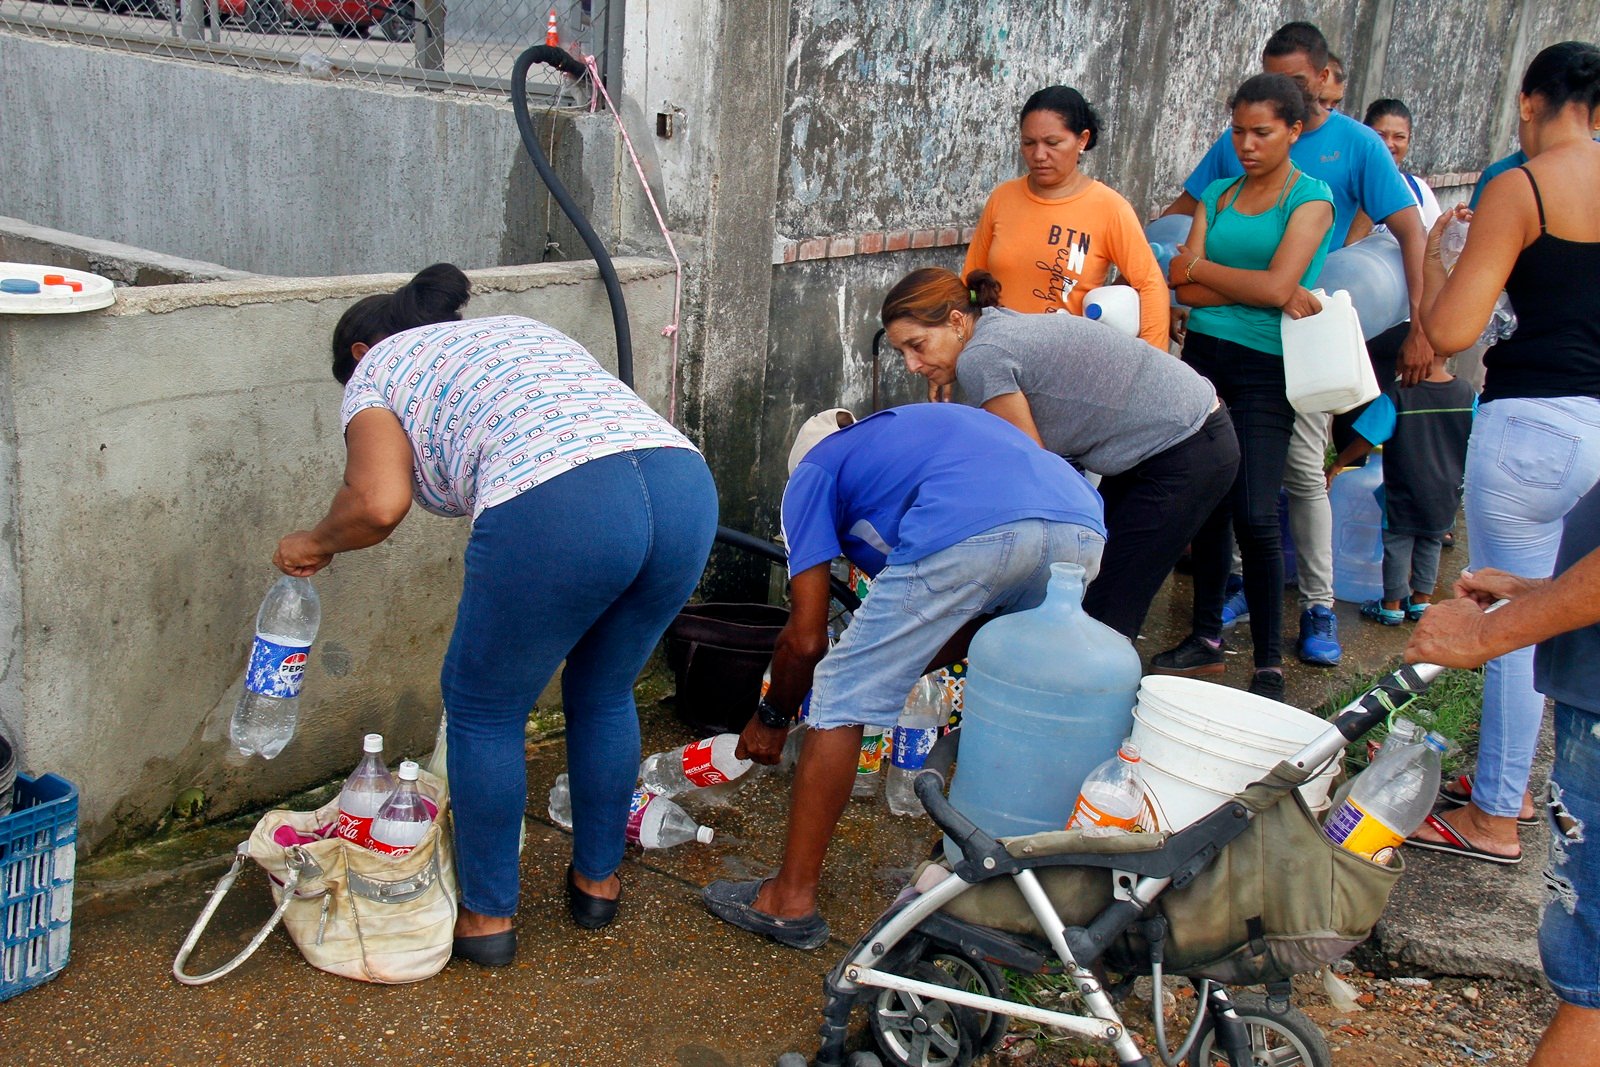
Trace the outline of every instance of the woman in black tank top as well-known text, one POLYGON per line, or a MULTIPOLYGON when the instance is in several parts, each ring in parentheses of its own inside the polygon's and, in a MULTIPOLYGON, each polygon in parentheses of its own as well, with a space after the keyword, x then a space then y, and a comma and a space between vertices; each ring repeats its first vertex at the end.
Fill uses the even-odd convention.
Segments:
MULTIPOLYGON (((1475 215, 1460 206, 1437 221, 1428 239, 1421 313, 1425 334, 1438 352, 1457 352, 1474 343, 1504 288, 1519 319, 1514 335, 1489 351, 1486 383, 1469 445, 1465 498, 1472 569, 1492 568, 1532 577, 1550 576, 1564 517, 1600 480, 1600 316, 1594 300, 1600 286, 1600 148, 1591 138, 1600 94, 1600 48, 1577 41, 1545 48, 1527 69, 1519 99, 1519 135, 1529 163, 1490 182, 1475 215), (1448 278, 1439 256, 1440 235, 1452 214, 1472 222, 1465 248, 1448 278)), ((1538 812, 1525 790, 1544 703, 1534 686, 1532 649, 1495 659, 1487 667, 1477 777, 1452 797, 1463 806, 1417 832, 1415 844, 1502 864, 1519 860, 1518 820, 1538 812)))

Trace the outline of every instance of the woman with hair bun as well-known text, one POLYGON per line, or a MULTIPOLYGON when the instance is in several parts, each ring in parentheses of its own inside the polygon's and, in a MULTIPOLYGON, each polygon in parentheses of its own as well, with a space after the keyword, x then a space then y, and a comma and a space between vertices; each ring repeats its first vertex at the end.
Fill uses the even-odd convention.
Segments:
POLYGON ((996 277, 1005 291, 1005 307, 1020 312, 1068 312, 1081 316, 1086 293, 1104 283, 1111 267, 1140 294, 1140 338, 1167 352, 1170 293, 1135 212, 1125 198, 1079 169, 1080 156, 1097 145, 1101 121, 1077 89, 1056 85, 1037 91, 1025 102, 1020 115, 1020 153, 1029 173, 997 186, 988 199, 967 254, 961 275, 984 269, 996 277))
POLYGON ((987 271, 972 271, 965 282, 943 268, 925 268, 907 275, 890 290, 880 311, 886 338, 902 355, 909 370, 928 379, 931 397, 946 395, 950 385, 959 384, 964 403, 987 410, 1018 427, 1045 448, 1102 477, 1099 489, 1104 502, 1107 541, 1101 573, 1089 586, 1083 605, 1090 615, 1131 639, 1136 637, 1152 599, 1185 546, 1232 485, 1239 450, 1229 418, 1210 383, 1176 359, 1106 325, 1076 316, 1024 314, 1002 307, 1003 286, 987 271))
POLYGON ((391 535, 415 500, 431 513, 472 519, 460 605, 441 673, 461 899, 454 954, 484 966, 508 965, 515 955, 519 836, 527 791, 524 743, 528 711, 564 659, 562 683, 574 830, 565 890, 572 919, 589 930, 605 926, 616 914, 625 828, 640 758, 640 736, 632 686, 660 636, 694 589, 705 566, 717 522, 717 495, 706 465, 696 448, 576 342, 548 325, 516 315, 460 321, 469 293, 468 278, 451 264, 429 266, 395 293, 366 297, 344 312, 333 335, 333 376, 346 386, 341 412, 347 449, 344 483, 318 525, 281 538, 272 562, 289 575, 310 576, 344 552, 376 545, 391 535))

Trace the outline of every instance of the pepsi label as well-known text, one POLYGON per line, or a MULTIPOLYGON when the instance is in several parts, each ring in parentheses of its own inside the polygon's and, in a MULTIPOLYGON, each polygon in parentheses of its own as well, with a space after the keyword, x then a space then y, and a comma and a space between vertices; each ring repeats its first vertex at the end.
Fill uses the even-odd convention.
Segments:
POLYGON ((246 686, 252 692, 278 698, 293 698, 298 696, 302 688, 310 645, 294 645, 282 644, 258 634, 253 641, 246 677, 246 686))
POLYGON ((903 770, 918 770, 922 768, 938 736, 938 728, 918 729, 897 726, 893 729, 890 756, 892 765, 903 770))

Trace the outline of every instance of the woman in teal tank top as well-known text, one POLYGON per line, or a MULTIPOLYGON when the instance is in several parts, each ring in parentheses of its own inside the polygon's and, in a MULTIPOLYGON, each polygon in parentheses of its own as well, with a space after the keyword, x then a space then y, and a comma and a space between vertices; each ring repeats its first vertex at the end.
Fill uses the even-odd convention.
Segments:
POLYGON ((1299 85, 1284 75, 1263 74, 1247 80, 1230 101, 1233 145, 1246 176, 1219 180, 1204 190, 1188 240, 1170 263, 1170 280, 1180 302, 1191 307, 1182 359, 1212 382, 1229 411, 1239 440, 1241 459, 1234 486, 1192 541, 1194 580, 1193 632, 1178 646, 1151 658, 1157 673, 1200 675, 1224 672, 1221 615, 1231 555, 1230 522, 1241 554, 1256 668, 1250 691, 1278 700, 1283 696, 1281 644, 1283 568, 1276 506, 1295 414, 1286 397, 1279 324, 1282 313, 1298 318, 1321 310, 1308 288, 1320 273, 1333 220, 1332 196, 1326 184, 1301 172, 1289 158, 1289 148, 1298 138, 1309 107, 1299 85))

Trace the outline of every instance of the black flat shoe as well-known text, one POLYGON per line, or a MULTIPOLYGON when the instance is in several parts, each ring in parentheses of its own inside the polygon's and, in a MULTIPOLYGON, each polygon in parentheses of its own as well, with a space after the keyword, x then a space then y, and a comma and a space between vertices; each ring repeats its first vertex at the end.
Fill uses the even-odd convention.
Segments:
POLYGON ((615 899, 608 899, 587 893, 576 885, 573 868, 569 865, 566 876, 566 890, 570 914, 575 924, 584 929, 598 930, 609 924, 616 916, 621 894, 615 899))
POLYGON ((516 933, 514 928, 499 933, 453 938, 452 957, 463 959, 483 967, 503 967, 513 962, 516 952, 516 933))

